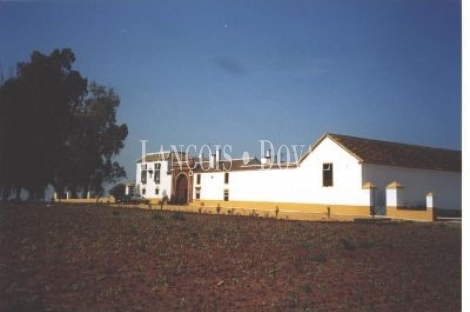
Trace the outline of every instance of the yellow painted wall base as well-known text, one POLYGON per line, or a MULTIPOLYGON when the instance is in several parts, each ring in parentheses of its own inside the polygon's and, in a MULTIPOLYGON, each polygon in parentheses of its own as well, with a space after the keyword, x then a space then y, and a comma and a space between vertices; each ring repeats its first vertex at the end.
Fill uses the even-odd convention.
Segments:
POLYGON ((162 199, 158 198, 151 198, 150 200, 149 198, 149 203, 152 205, 161 205, 162 201, 162 199))
POLYGON ((429 208, 425 210, 412 210, 402 209, 395 207, 387 207, 387 217, 397 219, 409 220, 420 221, 432 221, 436 220, 437 209, 429 208))
MULTIPOLYGON (((104 198, 100 198, 80 199, 61 199, 60 198, 60 202, 71 204, 86 204, 103 203, 107 203, 111 204, 115 202, 115 199, 112 197, 108 197, 110 198, 102 197, 104 198)), ((55 200, 58 202, 59 200, 55 200)))
POLYGON ((206 200, 195 200, 187 207, 192 211, 211 213, 243 215, 254 215, 264 217, 276 217, 284 219, 301 220, 317 220, 333 218, 334 219, 352 219, 356 217, 370 216, 370 207, 362 206, 333 205, 315 204, 287 203, 266 202, 244 201, 228 201, 206 200))
MULTIPOLYGON (((195 200, 187 206, 176 206, 165 204, 163 208, 173 210, 217 214, 223 214, 268 217, 281 219, 300 220, 351 220, 357 217, 370 217, 370 208, 365 206, 332 205, 316 204, 287 203, 242 201, 195 200)), ((402 209, 395 207, 387 207, 387 218, 418 221, 432 221, 436 220, 438 210, 430 208, 422 211, 402 209)), ((109 204, 115 203, 114 198, 108 198, 80 199, 61 199, 60 202, 71 204, 94 204, 98 203, 109 204)), ((161 209, 161 199, 150 200, 150 205, 142 205, 146 208, 157 209, 161 209)))

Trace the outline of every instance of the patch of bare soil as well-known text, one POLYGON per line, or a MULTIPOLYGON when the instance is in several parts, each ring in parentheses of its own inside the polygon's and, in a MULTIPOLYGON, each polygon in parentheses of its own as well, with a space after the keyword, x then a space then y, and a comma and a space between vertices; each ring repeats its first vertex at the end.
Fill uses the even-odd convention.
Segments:
POLYGON ((0 205, 0 311, 265 311, 461 311, 461 228, 437 224, 397 223, 360 224, 351 222, 301 222, 249 217, 172 212, 159 212, 133 209, 91 206, 50 207, 39 205, 0 205))

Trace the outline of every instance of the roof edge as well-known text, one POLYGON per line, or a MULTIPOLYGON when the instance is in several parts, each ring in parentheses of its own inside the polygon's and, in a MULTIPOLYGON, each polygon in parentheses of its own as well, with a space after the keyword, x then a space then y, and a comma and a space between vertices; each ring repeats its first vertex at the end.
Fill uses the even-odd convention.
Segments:
POLYGON ((324 133, 319 139, 309 146, 309 148, 307 152, 303 155, 302 156, 300 160, 301 164, 305 158, 307 158, 310 153, 314 151, 314 150, 321 142, 327 138, 331 139, 331 140, 351 155, 355 158, 360 162, 361 162, 365 161, 346 147, 337 140, 335 138, 333 133, 324 133))

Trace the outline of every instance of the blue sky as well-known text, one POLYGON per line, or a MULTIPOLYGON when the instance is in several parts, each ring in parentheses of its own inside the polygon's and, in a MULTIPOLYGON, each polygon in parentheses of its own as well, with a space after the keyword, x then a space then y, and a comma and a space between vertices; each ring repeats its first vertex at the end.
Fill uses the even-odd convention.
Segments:
POLYGON ((34 50, 49 54, 54 48, 70 47, 76 55, 75 68, 89 79, 114 88, 121 98, 118 120, 128 124, 130 132, 119 159, 126 167, 130 181, 134 179, 134 161, 141 153, 141 140, 148 140, 147 151, 157 151, 162 144, 166 150, 171 145, 232 144, 232 157, 241 157, 244 151, 259 155, 261 139, 272 141, 276 150, 282 144, 308 145, 327 132, 455 149, 461 149, 461 55, 461 2, 453 0, 366 0, 282 1, 270 0, 248 1, 92 1, 63 3, 56 1, 0 1, 0 63, 5 74, 20 61, 26 61, 34 50))

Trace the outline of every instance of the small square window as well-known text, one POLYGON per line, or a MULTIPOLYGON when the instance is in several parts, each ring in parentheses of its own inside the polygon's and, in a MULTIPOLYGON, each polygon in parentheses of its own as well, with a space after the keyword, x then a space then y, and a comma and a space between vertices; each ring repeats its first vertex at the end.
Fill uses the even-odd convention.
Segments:
POLYGON ((224 201, 229 201, 229 191, 230 190, 226 189, 224 191, 224 201))
POLYGON ((145 195, 146 194, 146 190, 147 189, 143 188, 141 193, 143 194, 141 195, 145 195))
POLYGON ((197 200, 201 199, 200 198, 201 193, 201 189, 202 188, 198 187, 194 190, 196 191, 195 194, 197 200))
POLYGON ((155 195, 159 195, 159 188, 156 188, 155 191, 155 195))

